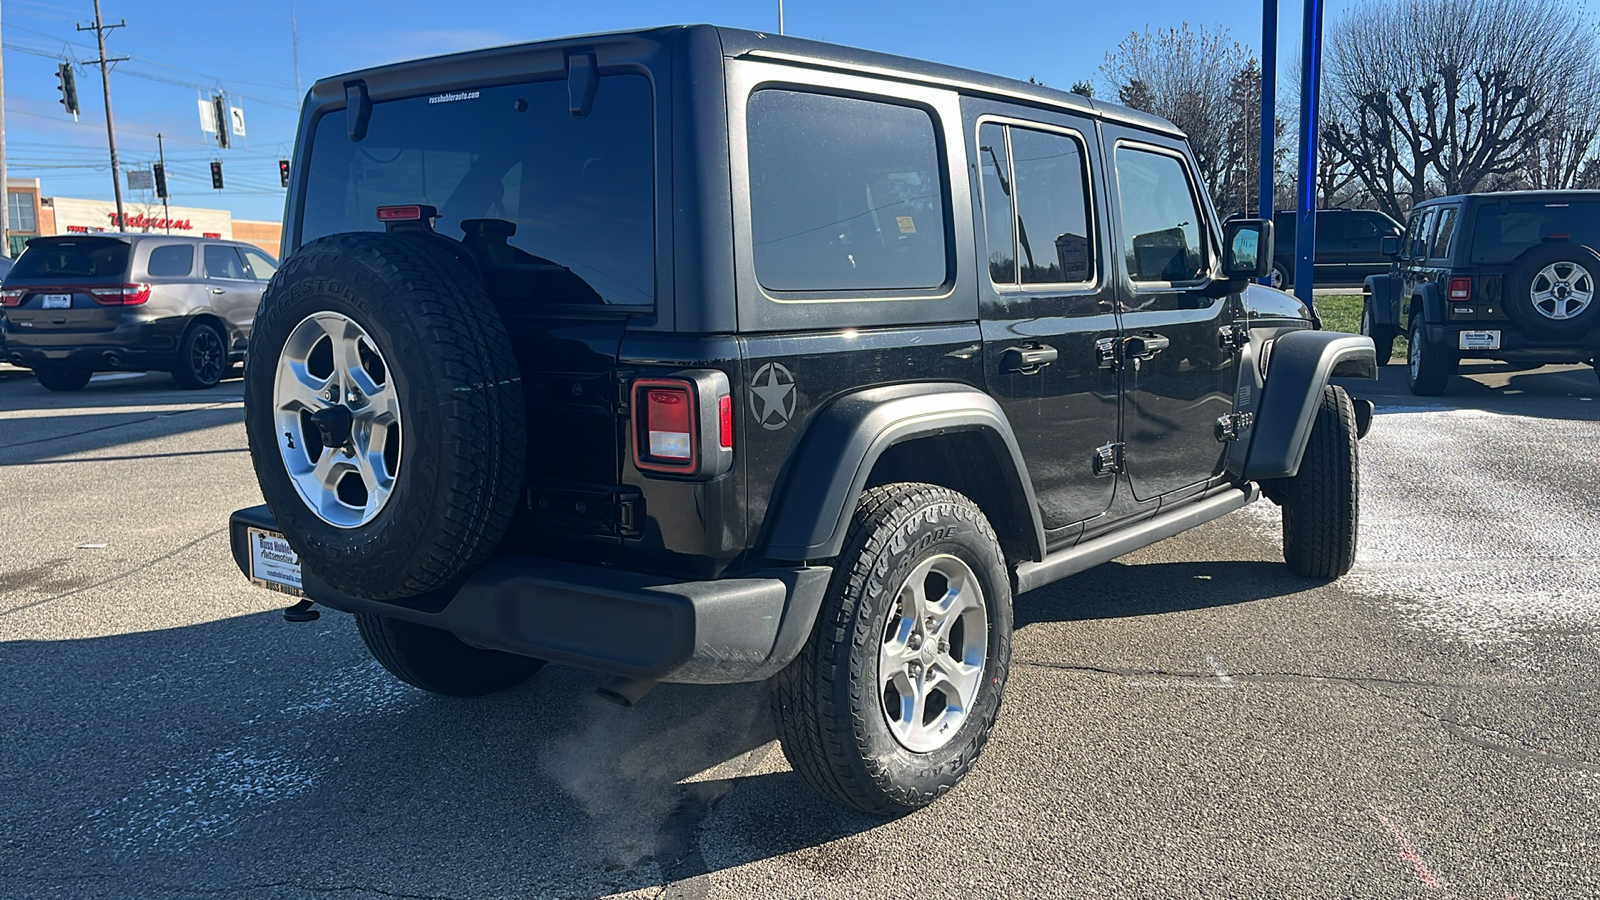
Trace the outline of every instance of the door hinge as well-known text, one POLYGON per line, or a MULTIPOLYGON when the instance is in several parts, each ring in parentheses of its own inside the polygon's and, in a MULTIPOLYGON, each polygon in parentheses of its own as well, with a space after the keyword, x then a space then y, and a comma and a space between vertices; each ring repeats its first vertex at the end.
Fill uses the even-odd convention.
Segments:
POLYGON ((1254 415, 1249 412, 1235 412, 1220 417, 1216 420, 1215 427, 1216 439, 1221 442, 1227 442, 1235 440, 1245 431, 1252 427, 1254 415))
POLYGON ((1111 442, 1096 448, 1093 464, 1094 476, 1099 477, 1106 477, 1123 471, 1123 450, 1124 444, 1120 442, 1111 442))
POLYGON ((1114 337, 1107 337, 1096 340, 1096 348, 1098 355, 1098 364, 1100 368, 1112 370, 1119 368, 1118 348, 1119 340, 1114 337))
POLYGON ((1218 332, 1219 347, 1230 352, 1237 352, 1250 342, 1250 330, 1247 324, 1232 324, 1219 327, 1218 332))

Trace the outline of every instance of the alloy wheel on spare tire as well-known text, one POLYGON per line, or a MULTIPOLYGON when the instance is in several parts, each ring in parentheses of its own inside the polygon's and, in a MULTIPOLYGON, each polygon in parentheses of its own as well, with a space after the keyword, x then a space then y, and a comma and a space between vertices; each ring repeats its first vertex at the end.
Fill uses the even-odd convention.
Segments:
POLYGON ((262 299, 245 374, 246 425, 251 454, 265 501, 308 572, 343 592, 379 600, 413 596, 446 586, 484 563, 500 542, 517 508, 525 471, 524 398, 513 348, 495 307, 476 278, 435 237, 347 232, 310 241, 284 262, 262 299))
POLYGON ((1519 258, 1508 277, 1503 303, 1506 314, 1534 336, 1549 338, 1581 338, 1600 322, 1600 256, 1588 247, 1570 241, 1552 241, 1533 247, 1519 258))
POLYGON ((798 657, 769 682, 770 700, 782 748, 791 765, 812 788, 833 801, 876 814, 900 814, 926 805, 955 785, 976 762, 996 721, 1008 673, 1012 628, 1010 585, 1003 552, 985 516, 971 500, 946 488, 919 483, 897 483, 871 489, 861 496, 813 632, 798 657))
POLYGON ((197 322, 188 328, 179 344, 178 358, 172 372, 175 381, 183 388, 193 390, 214 388, 219 384, 228 365, 225 339, 215 326, 204 322, 197 322))

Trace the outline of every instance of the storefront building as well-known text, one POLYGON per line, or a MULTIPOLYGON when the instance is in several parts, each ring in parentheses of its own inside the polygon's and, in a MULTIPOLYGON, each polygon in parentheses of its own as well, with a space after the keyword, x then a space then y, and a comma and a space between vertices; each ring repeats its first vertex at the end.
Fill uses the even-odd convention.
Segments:
POLYGON ((10 256, 17 257, 31 236, 104 232, 164 233, 205 238, 237 240, 253 243, 275 257, 279 253, 281 223, 249 220, 235 220, 229 210, 143 203, 125 199, 120 222, 114 201, 40 196, 39 179, 7 179, 7 189, 10 256))

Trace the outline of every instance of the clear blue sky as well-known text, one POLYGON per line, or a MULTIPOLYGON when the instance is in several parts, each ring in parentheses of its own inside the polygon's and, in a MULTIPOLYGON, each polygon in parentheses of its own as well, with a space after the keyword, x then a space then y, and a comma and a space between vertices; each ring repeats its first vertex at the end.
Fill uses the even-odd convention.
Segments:
MULTIPOLYGON (((289 0, 101 0, 106 21, 127 20, 127 27, 108 33, 108 56, 130 56, 111 75, 119 154, 124 167, 155 161, 157 132, 163 133, 174 204, 229 208, 237 219, 279 219, 283 202, 275 161, 292 150, 297 102, 289 0), (247 117, 247 146, 219 151, 200 130, 195 102, 202 90, 221 89, 237 97, 247 117), (227 189, 211 190, 207 162, 222 159, 227 189)), ((1237 41, 1259 51, 1261 5, 1253 2, 1061 2, 1057 0, 989 0, 980 3, 939 0, 785 0, 785 29, 788 34, 932 60, 1063 87, 1086 77, 1098 83, 1105 54, 1132 31, 1182 24, 1227 27, 1237 41)), ((565 35, 673 23, 705 22, 776 32, 777 0, 613 0, 429 3, 411 0, 300 0, 291 7, 298 26, 300 78, 305 88, 321 77, 395 60, 565 35)), ((111 189, 98 68, 79 69, 80 120, 76 125, 57 102, 55 67, 64 54, 79 60, 95 56, 93 34, 73 27, 93 20, 92 0, 3 0, 4 75, 9 171, 13 177, 41 177, 46 195, 110 199, 111 189)), ((1302 4, 1285 0, 1280 11, 1280 73, 1297 60, 1302 4)), ((1327 0, 1326 20, 1329 25, 1355 5, 1351 0, 1327 0)))

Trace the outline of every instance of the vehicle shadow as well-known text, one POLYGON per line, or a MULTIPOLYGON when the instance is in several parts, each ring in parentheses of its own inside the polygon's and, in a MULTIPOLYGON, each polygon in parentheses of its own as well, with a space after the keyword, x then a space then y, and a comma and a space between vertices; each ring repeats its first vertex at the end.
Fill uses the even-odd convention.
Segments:
MULTIPOLYGON (((23 465, 70 454, 94 453, 141 441, 186 434, 220 426, 241 424, 243 415, 238 382, 226 382, 213 391, 184 391, 158 381, 166 376, 153 375, 109 383, 103 391, 94 383, 80 392, 61 394, 48 392, 34 382, 8 381, 0 384, 0 467, 23 465)), ((144 458, 145 454, 116 452, 94 455, 95 460, 144 458)), ((193 452, 212 452, 207 448, 194 448, 193 452)))
POLYGON ((1337 379, 1353 396, 1373 400, 1377 415, 1403 414, 1438 410, 1469 409, 1525 417, 1586 421, 1600 420, 1600 381, 1592 367, 1564 365, 1519 369, 1500 363, 1465 360, 1441 397, 1413 396, 1408 389, 1403 361, 1380 367, 1378 381, 1337 379))
MULTIPOLYGON (((825 805, 781 764, 761 685, 660 686, 633 709, 621 709, 595 696, 600 675, 551 665, 517 689, 483 699, 439 698, 398 683, 368 657, 348 616, 328 612, 317 624, 294 627, 270 612, 180 628, 78 640, 0 642, 0 721, 6 722, 4 802, 9 879, 40 895, 65 885, 80 893, 174 894, 188 892, 249 893, 269 885, 433 896, 593 896, 682 882, 710 871, 695 839, 705 818, 733 788, 782 821, 761 829, 760 854, 778 854, 873 828, 879 821, 825 805)), ((716 868, 747 861, 719 858, 716 868)))

